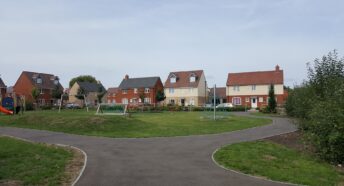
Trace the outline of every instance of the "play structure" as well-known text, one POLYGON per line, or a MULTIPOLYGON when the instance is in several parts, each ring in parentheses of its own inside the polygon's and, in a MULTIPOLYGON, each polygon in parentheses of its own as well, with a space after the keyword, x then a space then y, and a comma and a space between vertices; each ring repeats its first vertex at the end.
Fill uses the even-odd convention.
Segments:
POLYGON ((127 105, 125 104, 106 103, 101 103, 100 105, 99 103, 96 113, 98 115, 126 115, 127 113, 127 105))
MULTIPOLYGON (((61 99, 60 100, 58 112, 60 113, 62 108, 63 104, 64 97, 73 96, 77 96, 75 95, 69 95, 65 93, 61 95, 61 99)), ((86 108, 87 112, 89 112, 89 106, 88 102, 86 98, 86 95, 81 95, 85 98, 83 100, 85 108, 86 108)))
POLYGON ((4 98, 1 102, 2 103, 0 107, 0 112, 5 114, 8 115, 13 115, 14 111, 14 102, 13 98, 9 97, 4 98))

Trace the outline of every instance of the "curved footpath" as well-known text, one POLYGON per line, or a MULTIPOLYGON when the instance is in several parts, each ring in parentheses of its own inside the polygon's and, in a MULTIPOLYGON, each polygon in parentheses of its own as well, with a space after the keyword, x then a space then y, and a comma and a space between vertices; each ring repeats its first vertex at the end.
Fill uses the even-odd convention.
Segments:
MULTIPOLYGON (((145 185, 149 186, 174 185, 184 185, 188 186, 193 185, 197 186, 204 185, 210 186, 237 185, 285 185, 285 184, 267 181, 225 170, 215 164, 212 160, 212 154, 215 150, 224 145, 246 141, 251 141, 298 130, 287 118, 273 118, 273 124, 265 126, 220 134, 179 137, 144 138, 140 139, 128 138, 110 138, 83 136, 53 132, 27 129, 4 127, 0 127, 0 135, 9 135, 22 138, 36 142, 71 145, 79 148, 85 151, 88 156, 88 160, 86 168, 77 185, 100 185, 104 186, 121 185, 145 185)), ((248 115, 245 113, 236 113, 239 115, 248 115)))

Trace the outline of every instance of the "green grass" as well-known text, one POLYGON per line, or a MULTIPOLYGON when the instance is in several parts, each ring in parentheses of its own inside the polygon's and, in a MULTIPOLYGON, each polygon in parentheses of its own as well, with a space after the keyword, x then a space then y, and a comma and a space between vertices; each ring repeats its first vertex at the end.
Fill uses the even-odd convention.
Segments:
POLYGON ((60 185, 62 180, 65 176, 65 167, 68 162, 72 157, 72 153, 63 149, 54 147, 49 147, 45 145, 41 144, 35 144, 7 137, 0 137, 0 183, 6 181, 16 181, 24 185, 60 185))
POLYGON ((55 111, 28 112, 21 116, 0 116, 0 126, 7 126, 56 131, 84 135, 112 137, 126 137, 133 138, 158 137, 181 136, 220 133, 260 126, 272 123, 270 119, 252 118, 232 116, 227 113, 223 113, 224 118, 216 121, 207 118, 207 114, 200 112, 174 112, 152 113, 144 113, 134 114, 130 117, 118 116, 99 116, 94 114, 94 112, 76 111, 66 111, 59 113, 55 111))
POLYGON ((219 164, 227 168, 243 172, 244 173, 261 177, 265 177, 272 180, 287 182, 298 184, 320 186, 331 185, 335 185, 344 180, 343 173, 338 171, 332 166, 309 155, 301 153, 278 144, 262 141, 258 141, 256 142, 247 142, 226 146, 215 153, 214 158, 219 164))

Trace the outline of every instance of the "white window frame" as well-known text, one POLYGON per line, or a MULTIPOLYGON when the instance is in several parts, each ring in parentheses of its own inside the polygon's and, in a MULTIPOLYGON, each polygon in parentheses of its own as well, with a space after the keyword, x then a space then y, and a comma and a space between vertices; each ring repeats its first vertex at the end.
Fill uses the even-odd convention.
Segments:
POLYGON ((128 90, 127 89, 123 89, 122 92, 122 94, 128 94, 128 90))
POLYGON ((41 77, 38 77, 36 80, 37 85, 38 84, 42 84, 42 80, 43 81, 41 77))
POLYGON ((258 98, 260 103, 264 102, 264 97, 260 97, 258 98))
POLYGON ((170 83, 176 83, 176 77, 171 77, 170 79, 170 83))
POLYGON ((174 88, 169 88, 169 92, 170 94, 174 94, 174 88))
POLYGON ((128 104, 129 102, 130 101, 126 98, 122 98, 122 104, 128 104))
POLYGON ((251 88, 252 91, 256 91, 256 85, 252 85, 251 88))
POLYGON ((136 88, 134 88, 134 94, 137 94, 138 93, 138 89, 136 88))
POLYGON ((250 102, 250 98, 248 97, 246 97, 245 100, 245 102, 250 102))
POLYGON ((238 85, 234 86, 233 87, 233 91, 238 91, 239 93, 240 89, 240 86, 236 86, 238 85))
POLYGON ((150 93, 150 88, 145 88, 144 92, 145 90, 145 93, 150 93))
POLYGON ((195 76, 191 76, 190 79, 190 81, 191 83, 196 82, 196 77, 195 76))
POLYGON ((150 104, 151 103, 151 99, 146 97, 145 99, 144 97, 144 103, 146 103, 150 104))

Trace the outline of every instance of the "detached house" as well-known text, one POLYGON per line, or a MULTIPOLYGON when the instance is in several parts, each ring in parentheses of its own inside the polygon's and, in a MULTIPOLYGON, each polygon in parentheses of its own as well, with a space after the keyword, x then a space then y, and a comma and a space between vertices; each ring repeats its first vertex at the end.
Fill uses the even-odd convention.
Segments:
POLYGON ((0 101, 2 97, 3 98, 6 97, 7 87, 1 78, 0 79, 0 101))
POLYGON ((163 91, 164 88, 162 83, 160 77, 152 77, 134 78, 130 78, 127 74, 124 79, 122 81, 117 91, 117 93, 115 93, 115 103, 129 104, 133 105, 142 103, 142 98, 144 102, 146 104, 156 104, 158 103, 156 97, 158 91, 163 91))
POLYGON ((227 94, 227 100, 234 105, 244 106, 248 106, 254 108, 260 107, 264 107, 268 105, 268 96, 269 90, 271 83, 274 87, 275 93, 278 104, 283 104, 284 100, 284 81, 283 70, 277 65, 273 71, 260 71, 254 72, 232 73, 228 73, 226 96, 227 94))
MULTIPOLYGON (((99 82, 95 83, 85 82, 75 82, 73 86, 69 89, 69 102, 72 103, 76 103, 80 105, 80 106, 84 106, 85 101, 86 101, 89 106, 96 106, 98 103, 98 96, 99 94, 103 94, 106 91, 103 85, 99 82), (79 99, 75 96, 79 95, 79 90, 81 89, 84 91, 85 99, 86 100, 79 99)), ((80 96, 84 96, 82 95, 80 95, 80 96)))
POLYGON ((187 106, 191 105, 194 106, 203 106, 206 102, 208 92, 207 87, 206 79, 203 70, 197 70, 195 71, 189 71, 171 72, 168 77, 165 83, 165 87, 166 103, 174 105, 187 106))
POLYGON ((28 101, 34 102, 34 99, 32 95, 32 91, 35 87, 39 92, 38 100, 38 104, 42 106, 45 105, 52 105, 56 103, 57 103, 58 98, 54 98, 53 95, 53 91, 57 90, 62 92, 63 88, 59 81, 59 77, 51 74, 40 73, 34 72, 23 71, 22 73, 15 84, 13 88, 13 92, 17 95, 24 96, 27 102, 28 101))

